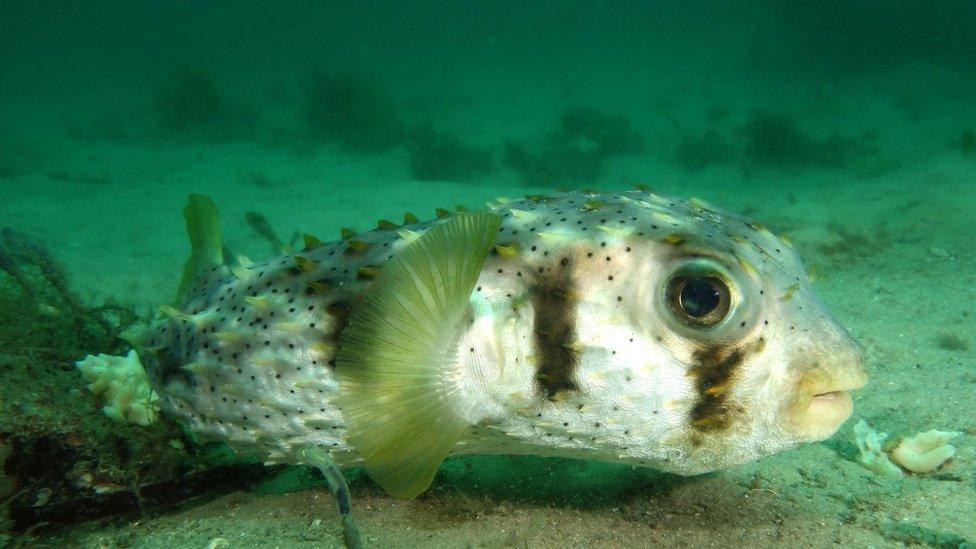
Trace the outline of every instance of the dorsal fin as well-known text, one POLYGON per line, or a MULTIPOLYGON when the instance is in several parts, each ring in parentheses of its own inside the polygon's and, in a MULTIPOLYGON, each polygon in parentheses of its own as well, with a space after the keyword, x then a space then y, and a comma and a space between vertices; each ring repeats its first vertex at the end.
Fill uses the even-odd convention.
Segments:
POLYGON ((395 497, 412 498, 428 488, 442 460, 448 456, 469 425, 450 406, 456 395, 451 394, 451 384, 445 382, 445 368, 453 361, 461 321, 486 257, 500 226, 500 216, 485 212, 473 214, 461 213, 424 233, 385 265, 353 311, 340 337, 336 371, 339 387, 337 403, 342 411, 352 445, 363 458, 369 475, 395 497))
POLYGON ((302 238, 303 238, 304 247, 303 251, 309 251, 314 250, 320 248, 324 245, 322 241, 313 235, 309 234, 304 234, 302 238))
POLYGON ((194 193, 189 195, 187 204, 183 210, 191 246, 191 254, 185 265, 175 303, 179 304, 186 295, 193 280, 201 271, 226 264, 221 241, 218 212, 216 206, 211 199, 203 195, 194 193))

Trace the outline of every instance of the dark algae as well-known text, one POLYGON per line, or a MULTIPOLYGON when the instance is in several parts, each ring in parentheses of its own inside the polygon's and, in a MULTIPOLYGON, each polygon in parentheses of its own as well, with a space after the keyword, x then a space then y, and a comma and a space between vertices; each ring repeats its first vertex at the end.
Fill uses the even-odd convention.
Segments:
MULTIPOLYGON (((99 516, 139 513, 138 485, 160 482, 179 483, 172 478, 192 472, 199 464, 184 448, 189 441, 172 423, 164 422, 145 427, 116 423, 99 413, 97 404, 87 392, 79 391, 79 378, 74 362, 85 355, 99 353, 122 354, 128 345, 118 336, 137 320, 133 309, 111 304, 87 306, 70 290, 69 279, 57 261, 44 247, 24 233, 4 227, 0 241, 0 384, 5 392, 0 405, 0 517, 0 536, 39 531, 59 523, 70 523, 99 516), (100 508, 95 501, 112 501, 100 508), (119 499, 117 493, 131 494, 119 499)), ((164 500, 175 503, 186 498, 172 491, 164 500)))
POLYGON ((416 178, 423 181, 442 180, 465 182, 488 175, 494 170, 494 158, 490 151, 480 149, 465 143, 457 136, 437 131, 431 123, 419 125, 411 130, 406 144, 411 174, 416 178))
POLYGON ((514 141, 505 142, 503 158, 505 165, 519 174, 525 183, 558 187, 563 186, 582 185, 600 178, 610 160, 620 156, 640 154, 644 149, 644 139, 624 116, 607 114, 587 107, 574 107, 563 112, 556 126, 535 145, 523 145, 514 141))
POLYGON ((328 143, 333 143, 350 152, 363 154, 382 153, 403 143, 405 137, 403 125, 398 107, 388 92, 376 78, 352 71, 329 73, 321 71, 315 73, 305 91, 305 122, 311 135, 315 138, 328 143))
POLYGON ((159 124, 165 130, 178 133, 195 131, 216 124, 225 113, 226 105, 213 75, 209 71, 199 68, 187 68, 173 72, 159 88, 154 99, 154 106, 159 124))

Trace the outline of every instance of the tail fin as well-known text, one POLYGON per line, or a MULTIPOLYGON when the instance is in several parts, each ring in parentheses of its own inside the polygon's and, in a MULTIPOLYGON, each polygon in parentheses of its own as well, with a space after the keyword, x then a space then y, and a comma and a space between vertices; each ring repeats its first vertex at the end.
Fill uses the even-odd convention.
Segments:
POLYGON ((176 305, 180 304, 187 293, 194 278, 203 270, 225 264, 220 232, 218 212, 216 206, 211 199, 202 194, 189 194, 187 206, 183 210, 191 246, 191 254, 185 264, 181 281, 176 298, 176 305))

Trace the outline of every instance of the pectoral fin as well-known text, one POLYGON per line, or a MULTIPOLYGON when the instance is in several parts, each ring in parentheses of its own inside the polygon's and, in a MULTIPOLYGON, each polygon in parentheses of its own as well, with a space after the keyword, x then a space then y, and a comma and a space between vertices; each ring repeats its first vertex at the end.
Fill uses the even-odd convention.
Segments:
POLYGON ((340 337, 336 373, 339 383, 339 406, 343 412, 352 446, 359 452, 371 477, 395 497, 412 498, 428 488, 441 462, 448 456, 469 425, 454 413, 449 403, 455 398, 443 375, 445 367, 453 362, 460 323, 484 262, 501 225, 499 216, 488 213, 458 213, 425 233, 386 264, 351 315, 340 337))

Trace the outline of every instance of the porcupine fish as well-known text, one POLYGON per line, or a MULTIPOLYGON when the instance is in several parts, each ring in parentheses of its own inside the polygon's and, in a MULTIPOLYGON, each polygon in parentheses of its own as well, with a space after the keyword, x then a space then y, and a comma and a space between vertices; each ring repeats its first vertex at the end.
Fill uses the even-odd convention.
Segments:
POLYGON ((831 435, 852 412, 850 392, 867 382, 858 345, 813 295, 801 263, 789 242, 752 221, 702 203, 637 191, 616 193, 569 193, 499 202, 479 213, 439 211, 439 218, 422 223, 409 214, 402 226, 382 220, 377 229, 325 243, 307 236, 304 250, 259 263, 225 264, 212 203, 196 194, 186 210, 193 248, 178 306, 161 308, 165 315, 136 339, 164 411, 184 421, 195 433, 265 457, 268 462, 303 463, 309 447, 325 453, 339 466, 363 465, 372 478, 395 497, 411 498, 428 488, 441 461, 453 454, 529 454, 621 462, 681 474, 696 474, 732 466, 831 435))

